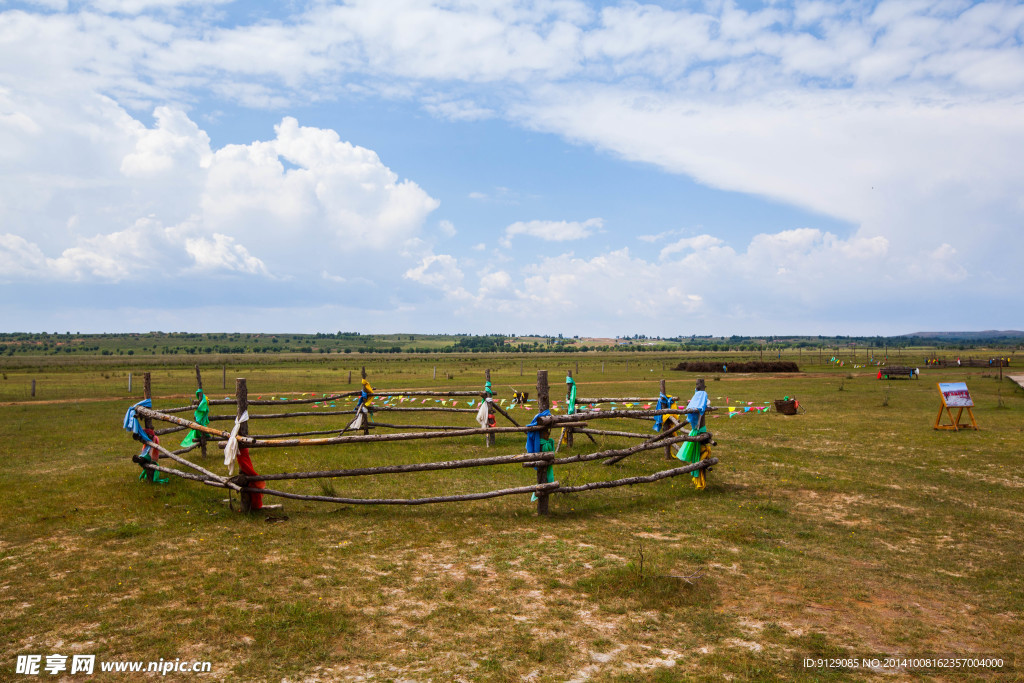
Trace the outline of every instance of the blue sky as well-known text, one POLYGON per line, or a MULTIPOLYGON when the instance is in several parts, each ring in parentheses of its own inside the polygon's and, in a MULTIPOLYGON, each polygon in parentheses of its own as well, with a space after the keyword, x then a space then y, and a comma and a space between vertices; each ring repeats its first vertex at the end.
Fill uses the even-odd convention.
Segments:
POLYGON ((578 2, 574 0, 241 3, 177 0, 0 2, 0 328, 7 330, 192 331, 537 332, 605 336, 620 334, 895 334, 919 330, 1020 328, 1024 280, 1017 275, 1024 232, 1024 6, 1010 2, 578 2))

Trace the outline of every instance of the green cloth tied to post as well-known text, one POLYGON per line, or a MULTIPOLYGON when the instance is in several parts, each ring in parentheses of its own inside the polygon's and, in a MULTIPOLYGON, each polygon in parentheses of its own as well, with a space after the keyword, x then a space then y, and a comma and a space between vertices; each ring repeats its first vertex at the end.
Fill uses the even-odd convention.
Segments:
MULTIPOLYGON (((194 412, 194 421, 199 424, 205 426, 209 426, 209 406, 207 398, 201 389, 196 389, 196 397, 201 400, 194 412)), ((181 448, 186 448, 191 447, 199 442, 200 432, 194 429, 189 431, 181 444, 181 448)))
MULTIPOLYGON (((553 452, 555 449, 555 443, 553 439, 544 439, 539 439, 540 452, 553 452)), ((549 465, 547 466, 537 466, 534 468, 540 470, 542 467, 545 471, 545 483, 550 483, 554 482, 554 475, 553 466, 549 465)), ((537 499, 537 494, 533 493, 531 496, 531 502, 535 502, 537 499)))
POLYGON ((566 376, 566 384, 569 385, 566 403, 567 401, 567 414, 570 415, 575 414, 576 410, 576 403, 577 389, 575 381, 571 376, 566 376))
POLYGON ((138 480, 152 483, 163 484, 169 483, 169 478, 162 477, 158 471, 146 468, 143 464, 154 464, 148 453, 144 453, 137 457, 141 461, 140 466, 144 468, 138 480))
POLYGON ((493 397, 495 394, 492 389, 492 384, 490 381, 486 381, 484 389, 488 396, 489 396, 493 397))
MULTIPOLYGON (((701 444, 698 442, 688 441, 683 443, 682 448, 681 447, 675 456, 682 461, 693 464, 697 464, 701 459, 701 444)), ((708 432, 706 426, 690 430, 689 436, 693 437, 708 432)), ((700 471, 696 470, 691 474, 695 478, 700 477, 700 471)))

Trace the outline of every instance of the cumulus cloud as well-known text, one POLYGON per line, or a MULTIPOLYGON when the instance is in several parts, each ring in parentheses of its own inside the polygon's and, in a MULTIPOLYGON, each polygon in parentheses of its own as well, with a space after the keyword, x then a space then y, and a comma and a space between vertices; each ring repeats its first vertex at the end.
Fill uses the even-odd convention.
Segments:
POLYGON ((464 275, 455 258, 446 254, 436 255, 432 254, 422 258, 418 265, 409 269, 404 273, 404 277, 420 284, 443 289, 456 289, 461 285, 464 275))
POLYGON ((268 275, 267 269, 261 260, 250 255, 244 246, 235 243, 233 238, 222 234, 214 233, 211 239, 200 237, 185 239, 185 250, 195 263, 195 267, 200 270, 213 270, 234 271, 252 274, 268 275))
POLYGON ((121 172, 127 176, 146 177, 184 169, 208 168, 212 159, 209 137, 183 112, 164 106, 155 108, 154 115, 157 124, 152 129, 141 126, 136 129, 134 149, 123 157, 120 168, 121 172))
POLYGON ((283 235, 298 229, 308 237, 327 240, 326 248, 339 253, 361 248, 382 249, 409 238, 419 230, 425 217, 440 204, 412 181, 402 180, 382 163, 375 152, 341 140, 336 131, 299 126, 295 118, 287 117, 275 127, 276 139, 269 141, 258 141, 245 145, 229 145, 214 153, 201 203, 205 221, 214 228, 225 231, 244 223, 249 231, 259 232, 260 243, 268 248, 283 235))
MULTIPOLYGON (((302 126, 287 116, 275 128, 274 139, 212 149, 208 135, 180 109, 157 107, 152 127, 146 127, 104 96, 86 96, 91 105, 77 115, 38 101, 24 115, 0 121, 0 137, 13 141, 5 153, 9 161, 22 165, 26 172, 0 187, 0 197, 9 225, 21 229, 4 235, 0 251, 12 264, 4 269, 5 280, 39 277, 79 281, 116 282, 137 279, 147 272, 230 272, 254 276, 300 276, 315 263, 325 269, 354 250, 370 250, 360 265, 367 268, 388 263, 384 251, 418 234, 424 220, 439 204, 412 181, 402 180, 370 150, 342 141, 336 131, 302 126), (23 130, 28 119, 63 149, 51 157, 16 142, 17 130, 23 130)), ((22 104, 8 96, 9 104, 22 104)))
POLYGON ((46 258, 39 246, 18 235, 6 233, 0 235, 0 281, 8 282, 30 277, 44 270, 46 266, 46 258))
POLYGON ((510 246, 512 238, 518 235, 526 235, 546 241, 559 242, 584 239, 600 231, 603 226, 603 220, 599 218, 592 218, 585 221, 557 221, 535 220, 524 222, 516 222, 506 227, 504 236, 501 241, 504 247, 510 246))

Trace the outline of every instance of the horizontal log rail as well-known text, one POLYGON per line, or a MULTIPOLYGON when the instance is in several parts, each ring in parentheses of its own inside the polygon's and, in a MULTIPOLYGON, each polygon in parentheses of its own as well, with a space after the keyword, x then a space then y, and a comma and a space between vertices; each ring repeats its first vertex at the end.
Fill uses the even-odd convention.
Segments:
MULTIPOLYGON (((375 422, 370 422, 361 428, 373 429, 377 428, 400 429, 445 430, 456 430, 472 429, 475 427, 452 425, 435 426, 429 425, 399 425, 375 422)), ((344 427, 336 427, 332 429, 270 434, 250 434, 250 438, 263 439, 273 439, 293 437, 308 436, 331 434, 339 434, 343 431, 344 427)))
POLYGON ((550 459, 549 454, 539 454, 521 453, 519 454, 437 462, 394 465, 309 472, 269 474, 248 477, 248 481, 261 481, 347 477, 445 470, 506 464, 542 462, 550 459))
POLYGON ((661 471, 652 475, 632 477, 609 481, 597 482, 575 486, 560 487, 552 491, 552 493, 575 493, 592 490, 654 482, 659 480, 693 472, 702 469, 706 469, 718 464, 718 458, 709 458, 696 463, 681 467, 661 471))
POLYGON ((647 439, 650 435, 638 433, 622 431, 597 429, 591 428, 583 428, 575 430, 575 431, 586 434, 590 434, 608 436, 615 436, 633 438, 647 439))
MULTIPOLYGON (((373 398, 410 396, 423 397, 474 397, 485 398, 488 394, 483 391, 423 391, 419 390, 409 391, 402 391, 392 390, 373 393, 373 398)), ((248 405, 312 404, 358 396, 362 393, 357 390, 318 397, 277 399, 252 399, 247 401, 248 405)), ((234 405, 238 402, 234 398, 214 399, 208 398, 208 405, 234 405)), ((184 412, 195 409, 194 402, 192 405, 161 409, 161 412, 172 413, 184 412)), ((497 391, 491 395, 498 395, 497 391)))
MULTIPOLYGON (((563 465, 578 462, 586 462, 606 458, 625 457, 640 452, 659 448, 689 441, 700 443, 706 443, 711 441, 712 437, 711 432, 707 432, 693 437, 688 435, 682 436, 677 436, 656 441, 648 441, 628 448, 608 450, 590 454, 584 454, 562 458, 551 458, 550 465, 563 465)), ((531 465, 523 465, 527 467, 531 465)))
POLYGON ((438 503, 480 500, 502 496, 531 493, 545 493, 558 489, 559 481, 547 483, 478 493, 407 499, 366 499, 298 494, 270 489, 251 488, 247 487, 241 490, 251 493, 260 493, 266 495, 272 495, 292 499, 358 505, 418 505, 438 503))
POLYGON ((183 431, 189 428, 188 427, 182 426, 176 426, 163 429, 155 430, 154 432, 156 436, 164 436, 162 435, 183 431))
MULTIPOLYGON (((236 437, 240 445, 251 448, 262 448, 329 445, 349 443, 366 443, 389 442, 457 437, 492 434, 520 433, 532 431, 541 431, 547 428, 543 424, 538 426, 481 428, 473 428, 439 432, 410 432, 387 434, 356 435, 309 439, 299 439, 291 438, 266 440, 240 436, 236 437)), ((218 442, 218 447, 223 447, 223 442, 218 442)))
POLYGON ((652 403, 657 403, 659 397, 648 398, 640 397, 619 397, 617 398, 609 397, 603 398, 577 398, 575 401, 576 404, 605 403, 639 402, 652 403))

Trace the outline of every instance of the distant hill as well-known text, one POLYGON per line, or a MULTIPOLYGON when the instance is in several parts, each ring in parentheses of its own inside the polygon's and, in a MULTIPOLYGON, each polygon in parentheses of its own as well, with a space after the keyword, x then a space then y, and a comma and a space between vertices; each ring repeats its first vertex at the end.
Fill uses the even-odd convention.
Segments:
POLYGON ((912 337, 926 339, 932 339, 954 341, 1004 340, 1007 339, 1020 339, 1024 338, 1024 331, 1016 330, 988 330, 984 331, 955 331, 933 332, 918 332, 902 335, 899 337, 912 337))

